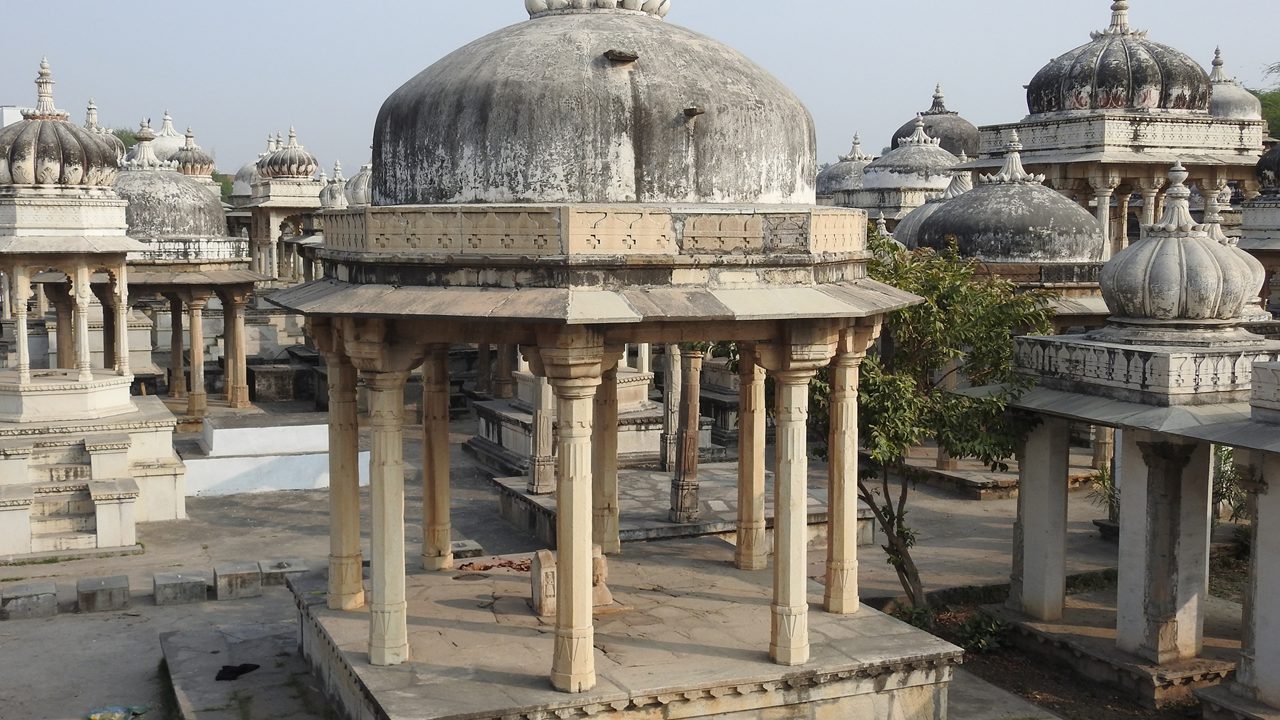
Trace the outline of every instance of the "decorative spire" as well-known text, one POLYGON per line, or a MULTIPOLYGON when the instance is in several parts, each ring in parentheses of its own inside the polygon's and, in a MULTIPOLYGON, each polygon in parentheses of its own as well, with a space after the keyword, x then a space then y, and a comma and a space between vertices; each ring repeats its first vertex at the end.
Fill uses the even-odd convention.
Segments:
POLYGON ((1129 4, 1128 0, 1117 0, 1111 4, 1112 16, 1111 23, 1106 33, 1112 35, 1126 35, 1131 33, 1128 16, 1129 4))
POLYGON ((156 156, 152 144, 157 136, 151 127, 149 120, 143 119, 135 136, 138 141, 132 152, 132 157, 127 164, 127 168, 131 170, 142 170, 167 169, 172 166, 168 163, 163 162, 156 156))
POLYGON ((101 133, 102 129, 99 123, 98 107, 92 97, 88 102, 86 110, 86 120, 84 128, 92 132, 101 133))
POLYGON ((165 110, 162 120, 162 126, 160 130, 157 134, 157 137, 181 137, 181 135, 176 129, 173 123, 173 119, 168 110, 165 110))
POLYGON ((345 178, 343 177, 342 166, 341 162, 335 159, 333 181, 336 183, 345 183, 345 178))
POLYGON ((925 115, 950 115, 959 114, 948 110, 945 104, 945 96, 939 83, 935 87, 933 98, 933 103, 930 109, 922 113, 925 115))
POLYGON ((862 162, 871 160, 871 157, 863 153, 860 138, 860 133, 855 133, 851 149, 848 155, 839 156, 840 162, 862 162))
POLYGON ((297 140, 297 134, 294 126, 291 126, 289 132, 289 140, 288 147, 294 148, 295 147, 299 147, 297 140))
POLYGON ((1012 130, 1009 142, 1005 146, 1005 160, 1002 169, 994 175, 980 175, 980 182, 987 184, 996 183, 1027 183, 1042 184, 1046 176, 1026 172, 1021 162, 1020 153, 1023 148, 1016 130, 1012 130))
POLYGON ((657 18, 664 18, 670 10, 671 0, 525 0, 525 6, 531 18, 548 14, 577 12, 622 11, 643 12, 657 18))
POLYGON ((953 175, 951 182, 941 198, 942 201, 953 199, 973 189, 972 175, 971 172, 962 170, 953 175))
POLYGON ((1150 227, 1151 231, 1174 233, 1202 230, 1201 226, 1196 223, 1190 212, 1190 202, 1191 190, 1184 185, 1189 175, 1179 160, 1169 172, 1170 184, 1165 193, 1164 215, 1150 227))
POLYGON ((47 58, 42 58, 39 69, 38 76, 35 81, 38 90, 36 108, 31 111, 23 111, 23 118, 34 120, 38 119, 65 120, 69 118, 68 114, 57 109, 54 102, 53 89, 55 82, 52 77, 51 69, 47 58))
POLYGON ((192 128, 189 126, 186 131, 184 148, 189 150, 194 149, 198 149, 198 147, 195 143, 195 137, 192 128))
POLYGON ((1215 56, 1212 62, 1213 69, 1210 78, 1211 82, 1215 84, 1236 83, 1235 78, 1229 76, 1225 70, 1225 61, 1223 60, 1221 48, 1217 47, 1215 50, 1215 56))
POLYGON ((892 238, 892 236, 888 229, 886 220, 883 211, 879 211, 876 223, 877 233, 883 238, 892 238))
POLYGON ((899 147, 907 145, 914 145, 918 146, 927 145, 940 145, 940 139, 932 138, 926 133, 924 120, 922 114, 917 114, 914 125, 915 129, 912 135, 899 138, 899 147))

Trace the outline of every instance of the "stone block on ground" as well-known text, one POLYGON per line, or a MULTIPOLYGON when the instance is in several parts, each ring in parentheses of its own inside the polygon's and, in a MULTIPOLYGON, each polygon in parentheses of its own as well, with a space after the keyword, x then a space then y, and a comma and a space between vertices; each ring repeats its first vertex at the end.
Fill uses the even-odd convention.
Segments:
POLYGON ((239 562, 219 565, 214 567, 215 583, 215 598, 220 601, 257 597, 262 595, 262 573, 258 563, 252 562, 239 562))
MULTIPOLYGON (((544 618, 555 616, 557 609, 556 589, 557 585, 557 555, 550 550, 539 550, 534 554, 530 568, 532 591, 532 603, 535 614, 544 618)), ((600 545, 594 545, 592 567, 592 607, 605 607, 613 604, 614 598, 607 585, 608 575, 608 562, 600 545)))
POLYGON ((206 576, 182 573, 157 573, 153 576, 154 602, 158 606, 186 604, 202 602, 208 600, 208 580, 206 576))
POLYGON ((52 582, 35 582, 6 587, 0 591, 0 620, 36 619, 56 616, 57 610, 56 585, 52 582))
POLYGON ((130 608, 130 598, 129 581, 127 576, 113 576, 98 578, 87 578, 79 580, 76 587, 78 611, 82 613, 103 612, 124 610, 130 608))
POLYGON ((451 546, 452 553, 455 559, 467 559, 481 557, 484 553, 483 547, 479 543, 472 540, 459 540, 457 541, 452 541, 451 546))
POLYGON ((285 586, 287 577, 294 574, 307 572, 307 567, 305 561, 296 558, 284 559, 263 560, 258 563, 262 576, 262 586, 285 586))

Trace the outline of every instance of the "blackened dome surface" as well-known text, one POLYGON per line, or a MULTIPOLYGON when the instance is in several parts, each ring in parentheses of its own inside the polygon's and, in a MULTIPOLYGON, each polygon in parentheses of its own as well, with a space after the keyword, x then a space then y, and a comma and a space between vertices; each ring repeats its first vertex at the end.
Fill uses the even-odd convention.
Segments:
POLYGON ((119 196, 128 202, 126 217, 129 236, 143 241, 173 238, 219 238, 227 235, 226 217, 220 201, 201 182, 170 169, 145 169, 122 172, 115 181, 114 189, 119 196))
POLYGON ((1032 115, 1079 110, 1177 110, 1203 112, 1209 111, 1212 91, 1208 74, 1195 60, 1174 48, 1149 40, 1145 33, 1133 31, 1128 24, 1128 2, 1115 2, 1113 6, 1113 18, 1111 28, 1095 34, 1092 41, 1060 56, 1041 69, 1027 87, 1028 109, 1032 115))
POLYGON ((1256 165, 1255 172, 1264 190, 1271 192, 1280 192, 1280 144, 1265 153, 1256 165))
MULTIPOLYGON (((924 130, 929 137, 938 139, 943 149, 957 156, 964 154, 970 157, 978 157, 980 146, 980 134, 978 128, 955 112, 947 109, 940 85, 935 90, 933 105, 921 114, 924 120, 924 130)), ((903 139, 913 135, 916 124, 914 118, 903 124, 893 135, 891 148, 897 148, 903 139)))
POLYGON ((486 36, 450 54, 402 86, 383 104, 375 126, 372 201, 376 205, 488 202, 660 202, 813 203, 816 169, 815 132, 811 116, 797 97, 772 76, 733 49, 691 31, 642 13, 598 11, 541 15, 486 36))

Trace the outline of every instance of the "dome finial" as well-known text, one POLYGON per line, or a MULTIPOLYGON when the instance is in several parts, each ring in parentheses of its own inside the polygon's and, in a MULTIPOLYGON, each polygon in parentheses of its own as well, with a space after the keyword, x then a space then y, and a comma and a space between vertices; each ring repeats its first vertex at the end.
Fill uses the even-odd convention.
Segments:
POLYGON ((55 82, 52 76, 51 67, 46 57, 41 60, 38 75, 35 81, 37 88, 37 103, 34 111, 23 112, 24 118, 33 119, 67 119, 67 115, 57 110, 54 102, 53 89, 55 82))
POLYGON ((1024 147, 1020 141, 1017 131, 1012 130, 1008 141, 1005 146, 1005 161, 1001 170, 994 175, 982 175, 979 181, 983 183, 1031 183, 1038 184, 1043 183, 1045 176, 1028 173, 1024 168, 1021 162, 1020 154, 1024 147))
POLYGON ((1116 35, 1126 35, 1131 33, 1128 16, 1129 8, 1129 2, 1126 0, 1117 0, 1111 4, 1112 15, 1111 24, 1106 33, 1116 35))
POLYGON ((646 13, 657 18, 664 18, 670 10, 671 0, 525 0, 525 6, 531 18, 547 14, 560 13, 601 11, 626 11, 646 13))
POLYGON ((935 87, 932 106, 925 114, 931 115, 944 114, 950 114, 945 104, 945 96, 942 90, 940 82, 935 87))
POLYGON ((289 140, 288 147, 298 147, 297 136, 296 130, 294 126, 290 126, 289 135, 289 140))
POLYGON ((189 125, 185 134, 185 143, 184 147, 188 149, 193 149, 196 147, 195 142, 195 137, 192 129, 189 125))
POLYGON ((909 136, 899 138, 899 146, 906 145, 916 145, 939 144, 940 140, 930 137, 925 130, 925 123, 923 115, 918 113, 914 122, 914 132, 909 136))
POLYGON ((860 133, 855 133, 850 153, 839 158, 841 162, 857 162, 869 160, 869 156, 865 155, 862 150, 860 137, 860 133))
POLYGON ((1213 69, 1210 78, 1211 82, 1216 83, 1225 83, 1232 82, 1232 78, 1228 76, 1225 70, 1225 62, 1222 56, 1222 52, 1220 46, 1215 49, 1215 55, 1211 65, 1213 69))
POLYGON ((1167 232, 1189 232, 1199 227, 1190 213, 1190 189, 1184 185, 1189 175, 1179 159, 1168 174, 1170 184, 1165 193, 1164 215, 1150 229, 1167 232))
POLYGON ((84 127, 88 130, 95 132, 100 132, 98 109, 94 100, 90 98, 86 110, 86 121, 84 127))
POLYGON ((151 127, 150 119, 144 119, 140 123, 136 136, 138 141, 132 152, 132 158, 127 164, 128 170, 145 170, 160 169, 168 165, 161 161, 156 154, 152 145, 157 136, 151 127))
POLYGON ((335 160, 334 167, 334 173, 333 178, 334 182, 344 182, 345 178, 343 177, 342 166, 340 160, 335 160))

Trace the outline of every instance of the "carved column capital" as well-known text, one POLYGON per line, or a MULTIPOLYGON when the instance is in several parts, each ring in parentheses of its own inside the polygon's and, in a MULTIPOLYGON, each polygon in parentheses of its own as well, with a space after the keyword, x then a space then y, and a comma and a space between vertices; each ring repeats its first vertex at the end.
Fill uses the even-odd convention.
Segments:
POLYGON ((402 373, 406 375, 421 364, 426 354, 423 345, 406 342, 396 337, 393 327, 389 321, 374 319, 344 319, 340 325, 343 350, 357 369, 371 373, 402 373))
POLYGON ((829 363, 835 354, 841 333, 840 329, 829 323, 796 322, 787 326, 780 340, 772 343, 758 343, 755 347, 757 362, 771 373, 780 377, 793 372, 812 374, 829 363))
POLYGON ((1180 471, 1188 465, 1196 449, 1197 445, 1193 443, 1153 442, 1138 442, 1137 444, 1142 454, 1144 462, 1148 467, 1172 471, 1180 471))

